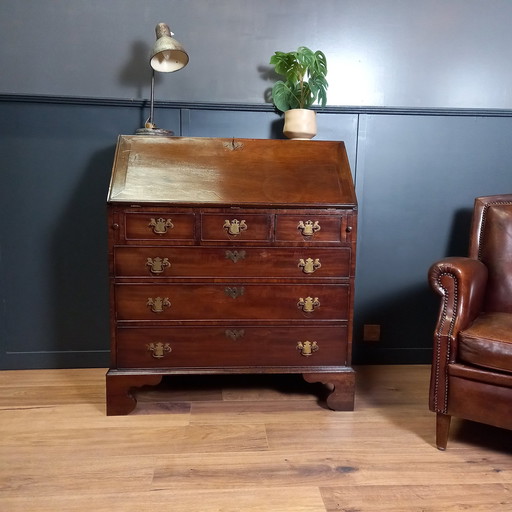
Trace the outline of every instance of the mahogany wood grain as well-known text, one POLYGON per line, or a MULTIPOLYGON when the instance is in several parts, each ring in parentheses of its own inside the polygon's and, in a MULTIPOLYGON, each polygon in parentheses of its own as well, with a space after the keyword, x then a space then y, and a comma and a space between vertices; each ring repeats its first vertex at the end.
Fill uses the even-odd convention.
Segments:
POLYGON ((120 246, 115 248, 115 275, 120 278, 127 277, 164 278, 190 278, 194 277, 221 278, 259 278, 263 276, 274 278, 302 279, 306 277, 309 282, 327 278, 338 279, 349 278, 350 272, 351 251, 345 247, 330 249, 316 247, 305 250, 300 248, 248 247, 236 245, 232 247, 198 247, 168 246, 164 248, 157 246, 144 247, 120 246), (152 266, 148 264, 148 258, 152 261, 156 258, 167 259, 168 265, 163 267, 160 274, 155 274, 152 266), (307 259, 318 260, 320 266, 306 275, 300 262, 307 259))
POLYGON ((162 376, 153 374, 126 375, 118 373, 114 370, 110 370, 106 376, 106 395, 107 399, 106 408, 108 415, 119 415, 128 414, 133 411, 136 405, 136 400, 134 396, 135 388, 139 388, 146 385, 156 385, 161 382, 162 376))
POLYGON ((111 366, 107 378, 107 414, 125 414, 135 406, 132 389, 149 382, 149 376, 189 374, 255 374, 304 373, 309 380, 323 382, 331 392, 326 404, 333 409, 354 409, 354 373, 351 368, 353 311, 357 229, 357 202, 344 142, 164 137, 119 136, 108 199, 109 221, 109 257, 111 304, 111 366))
POLYGON ((242 367, 255 368, 274 367, 297 367, 325 365, 345 366, 347 362, 347 326, 341 324, 337 326, 266 326, 218 326, 136 327, 124 327, 117 330, 117 362, 119 368, 187 368, 201 367, 222 369, 242 367), (156 342, 167 344, 170 350, 156 360, 146 346, 156 342), (319 348, 313 357, 303 355, 298 344, 305 341, 315 342, 319 348))

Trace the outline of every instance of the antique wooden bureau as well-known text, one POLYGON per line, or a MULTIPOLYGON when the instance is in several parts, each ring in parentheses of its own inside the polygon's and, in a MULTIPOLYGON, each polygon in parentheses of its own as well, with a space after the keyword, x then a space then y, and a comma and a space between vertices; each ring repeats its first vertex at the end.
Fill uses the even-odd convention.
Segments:
POLYGON ((337 410, 353 410, 355 373, 351 367, 351 351, 357 215, 357 204, 344 142, 135 136, 119 136, 108 197, 110 294, 111 298, 111 365, 106 377, 107 415, 128 414, 135 406, 134 388, 158 384, 163 375, 239 373, 300 373, 307 382, 322 382, 328 386, 327 406, 337 410))

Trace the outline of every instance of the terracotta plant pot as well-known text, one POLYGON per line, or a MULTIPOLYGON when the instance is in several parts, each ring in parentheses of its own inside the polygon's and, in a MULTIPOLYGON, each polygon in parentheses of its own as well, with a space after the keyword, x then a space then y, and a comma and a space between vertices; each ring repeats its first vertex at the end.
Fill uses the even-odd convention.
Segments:
POLYGON ((288 138, 293 139, 312 139, 317 133, 316 113, 314 110, 306 109, 292 109, 284 112, 284 117, 285 121, 283 130, 283 134, 288 138))

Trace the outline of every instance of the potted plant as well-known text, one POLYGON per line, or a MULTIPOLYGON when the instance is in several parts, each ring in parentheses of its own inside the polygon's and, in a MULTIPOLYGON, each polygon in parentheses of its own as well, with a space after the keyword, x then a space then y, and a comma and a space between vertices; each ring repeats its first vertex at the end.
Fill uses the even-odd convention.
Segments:
POLYGON ((274 65, 276 73, 283 76, 284 80, 277 81, 272 88, 272 100, 277 109, 283 112, 285 116, 284 135, 290 138, 313 138, 316 134, 316 112, 310 109, 316 101, 323 107, 327 101, 326 93, 328 85, 326 78, 327 72, 327 62, 324 53, 319 50, 315 52, 304 46, 300 46, 296 51, 286 53, 277 51, 270 59, 270 64, 274 65))

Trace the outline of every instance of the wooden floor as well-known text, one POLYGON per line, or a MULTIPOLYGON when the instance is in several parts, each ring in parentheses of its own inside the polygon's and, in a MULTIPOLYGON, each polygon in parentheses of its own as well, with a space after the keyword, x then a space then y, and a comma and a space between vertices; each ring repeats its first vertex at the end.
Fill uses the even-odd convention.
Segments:
POLYGON ((446 453, 434 448, 434 415, 427 409, 428 366, 368 366, 358 368, 355 412, 333 412, 321 406, 322 385, 305 384, 299 376, 178 377, 167 380, 160 390, 141 391, 137 408, 129 417, 106 417, 104 411, 104 373, 103 369, 12 371, 0 372, 0 512, 98 512, 295 511, 308 512, 339 511, 351 512, 512 511, 512 432, 468 422, 455 421, 446 453))

